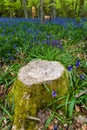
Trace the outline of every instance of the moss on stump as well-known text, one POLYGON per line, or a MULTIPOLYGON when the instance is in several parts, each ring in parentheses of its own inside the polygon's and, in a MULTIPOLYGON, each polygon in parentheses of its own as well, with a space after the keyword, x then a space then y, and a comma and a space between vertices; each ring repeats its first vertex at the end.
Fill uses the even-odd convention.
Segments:
MULTIPOLYGON (((61 97, 67 94, 68 92, 68 84, 69 78, 67 70, 64 67, 60 62, 54 61, 38 60, 34 60, 19 70, 18 77, 18 78, 13 85, 12 89, 11 90, 8 95, 9 96, 9 100, 11 101, 13 96, 14 96, 15 109, 14 110, 14 118, 12 130, 38 130, 36 126, 37 121, 28 118, 31 117, 37 117, 37 113, 39 109, 43 109, 45 107, 55 99, 52 96, 52 91, 55 90, 57 94, 57 97, 61 97)), ((65 100, 61 101, 64 102, 64 101, 65 100)))

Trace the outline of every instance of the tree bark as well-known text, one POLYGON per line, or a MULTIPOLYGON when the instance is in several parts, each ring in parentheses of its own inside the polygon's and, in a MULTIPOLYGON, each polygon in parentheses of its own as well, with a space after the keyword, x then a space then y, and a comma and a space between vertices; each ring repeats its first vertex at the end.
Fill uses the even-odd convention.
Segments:
POLYGON ((84 0, 79 0, 79 15, 81 15, 82 10, 84 6, 84 0))
POLYGON ((24 11, 25 18, 28 18, 28 15, 27 4, 28 3, 27 0, 21 0, 21 1, 24 11))
POLYGON ((44 22, 44 0, 40 0, 40 5, 41 15, 40 13, 41 17, 40 15, 42 25, 44 22))
POLYGON ((53 17, 55 20, 56 16, 56 6, 55 8, 56 1, 54 0, 53 3, 54 1, 53 13, 53 17))
POLYGON ((51 0, 50 3, 51 4, 55 4, 53 5, 51 5, 50 8, 51 14, 51 18, 56 18, 56 10, 55 6, 56 1, 55 0, 51 0))

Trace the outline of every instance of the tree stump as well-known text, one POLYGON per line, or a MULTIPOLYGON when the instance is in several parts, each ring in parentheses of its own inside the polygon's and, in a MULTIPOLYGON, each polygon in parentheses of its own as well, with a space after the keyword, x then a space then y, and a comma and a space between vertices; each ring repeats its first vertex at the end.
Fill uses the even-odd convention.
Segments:
MULTIPOLYGON (((42 109, 55 100, 54 96, 56 96, 56 98, 61 97, 67 94, 68 92, 68 83, 69 79, 68 72, 65 68, 60 62, 56 61, 37 60, 33 60, 35 61, 32 61, 25 66, 20 69, 18 74, 18 78, 13 85, 13 86, 11 90, 8 95, 10 101, 12 101, 12 97, 13 97, 15 105, 14 114, 14 118, 12 130, 38 130, 36 126, 37 126, 36 124, 38 120, 39 119, 35 118, 37 120, 33 120, 32 117, 37 117, 37 113, 39 109, 42 109), (56 94, 57 95, 52 95, 53 93, 54 90, 56 94)), ((60 102, 57 102, 57 104, 60 104, 60 102)))

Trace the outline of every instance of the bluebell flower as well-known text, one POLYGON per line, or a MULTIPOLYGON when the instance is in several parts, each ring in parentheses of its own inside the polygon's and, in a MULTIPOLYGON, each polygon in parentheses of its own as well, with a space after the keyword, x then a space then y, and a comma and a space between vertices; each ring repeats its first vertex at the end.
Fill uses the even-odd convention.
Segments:
POLYGON ((27 32, 30 33, 31 31, 31 29, 28 29, 27 32))
POLYGON ((40 33, 40 30, 36 30, 36 35, 40 33))
POLYGON ((85 77, 82 73, 80 76, 80 79, 82 79, 82 81, 85 77))
POLYGON ((45 42, 45 40, 42 40, 42 44, 46 43, 45 42))
POLYGON ((40 41, 35 42, 38 44, 40 44, 40 41))
POLYGON ((76 62, 75 66, 78 67, 80 66, 80 62, 79 58, 76 62))
POLYGON ((34 39, 35 42, 36 40, 36 36, 35 35, 33 39, 34 39))
POLYGON ((54 129, 52 130, 57 130, 57 125, 54 125, 54 129))
POLYGON ((53 40, 52 43, 53 46, 58 46, 60 43, 60 41, 58 40, 53 40))
POLYGON ((63 48, 62 43, 60 43, 59 46, 59 47, 62 51, 63 48))
POLYGON ((73 67, 71 64, 69 67, 68 65, 68 71, 71 71, 73 67))
POLYGON ((15 43, 14 45, 14 49, 18 48, 17 47, 15 43))
POLYGON ((52 97, 56 97, 57 95, 56 91, 54 89, 52 92, 52 97))

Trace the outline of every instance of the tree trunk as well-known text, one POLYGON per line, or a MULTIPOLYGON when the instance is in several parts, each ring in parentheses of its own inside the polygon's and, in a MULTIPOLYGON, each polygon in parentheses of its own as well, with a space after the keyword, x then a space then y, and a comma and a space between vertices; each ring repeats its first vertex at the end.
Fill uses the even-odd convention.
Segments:
POLYGON ((44 23, 44 0, 40 0, 40 5, 41 15, 40 13, 41 17, 40 15, 41 21, 41 23, 44 23))
POLYGON ((51 18, 56 18, 56 8, 55 8, 55 2, 57 1, 53 0, 50 1, 50 4, 53 4, 50 6, 51 18), (53 5, 54 4, 54 5, 53 5))
POLYGON ((84 0, 79 0, 79 15, 81 15, 82 10, 84 6, 84 0))
POLYGON ((61 8, 61 15, 64 16, 66 15, 66 10, 65 12, 66 8, 66 2, 64 0, 60 0, 61 8))
POLYGON ((53 3, 54 1, 53 13, 53 17, 55 20, 56 16, 56 6, 55 8, 56 1, 54 0, 53 3))
POLYGON ((24 11, 25 18, 28 18, 28 15, 27 4, 28 3, 27 0, 21 0, 21 1, 24 11))
POLYGON ((76 16, 77 18, 79 14, 78 10, 78 6, 79 0, 76 0, 75 5, 75 10, 74 8, 76 16))

